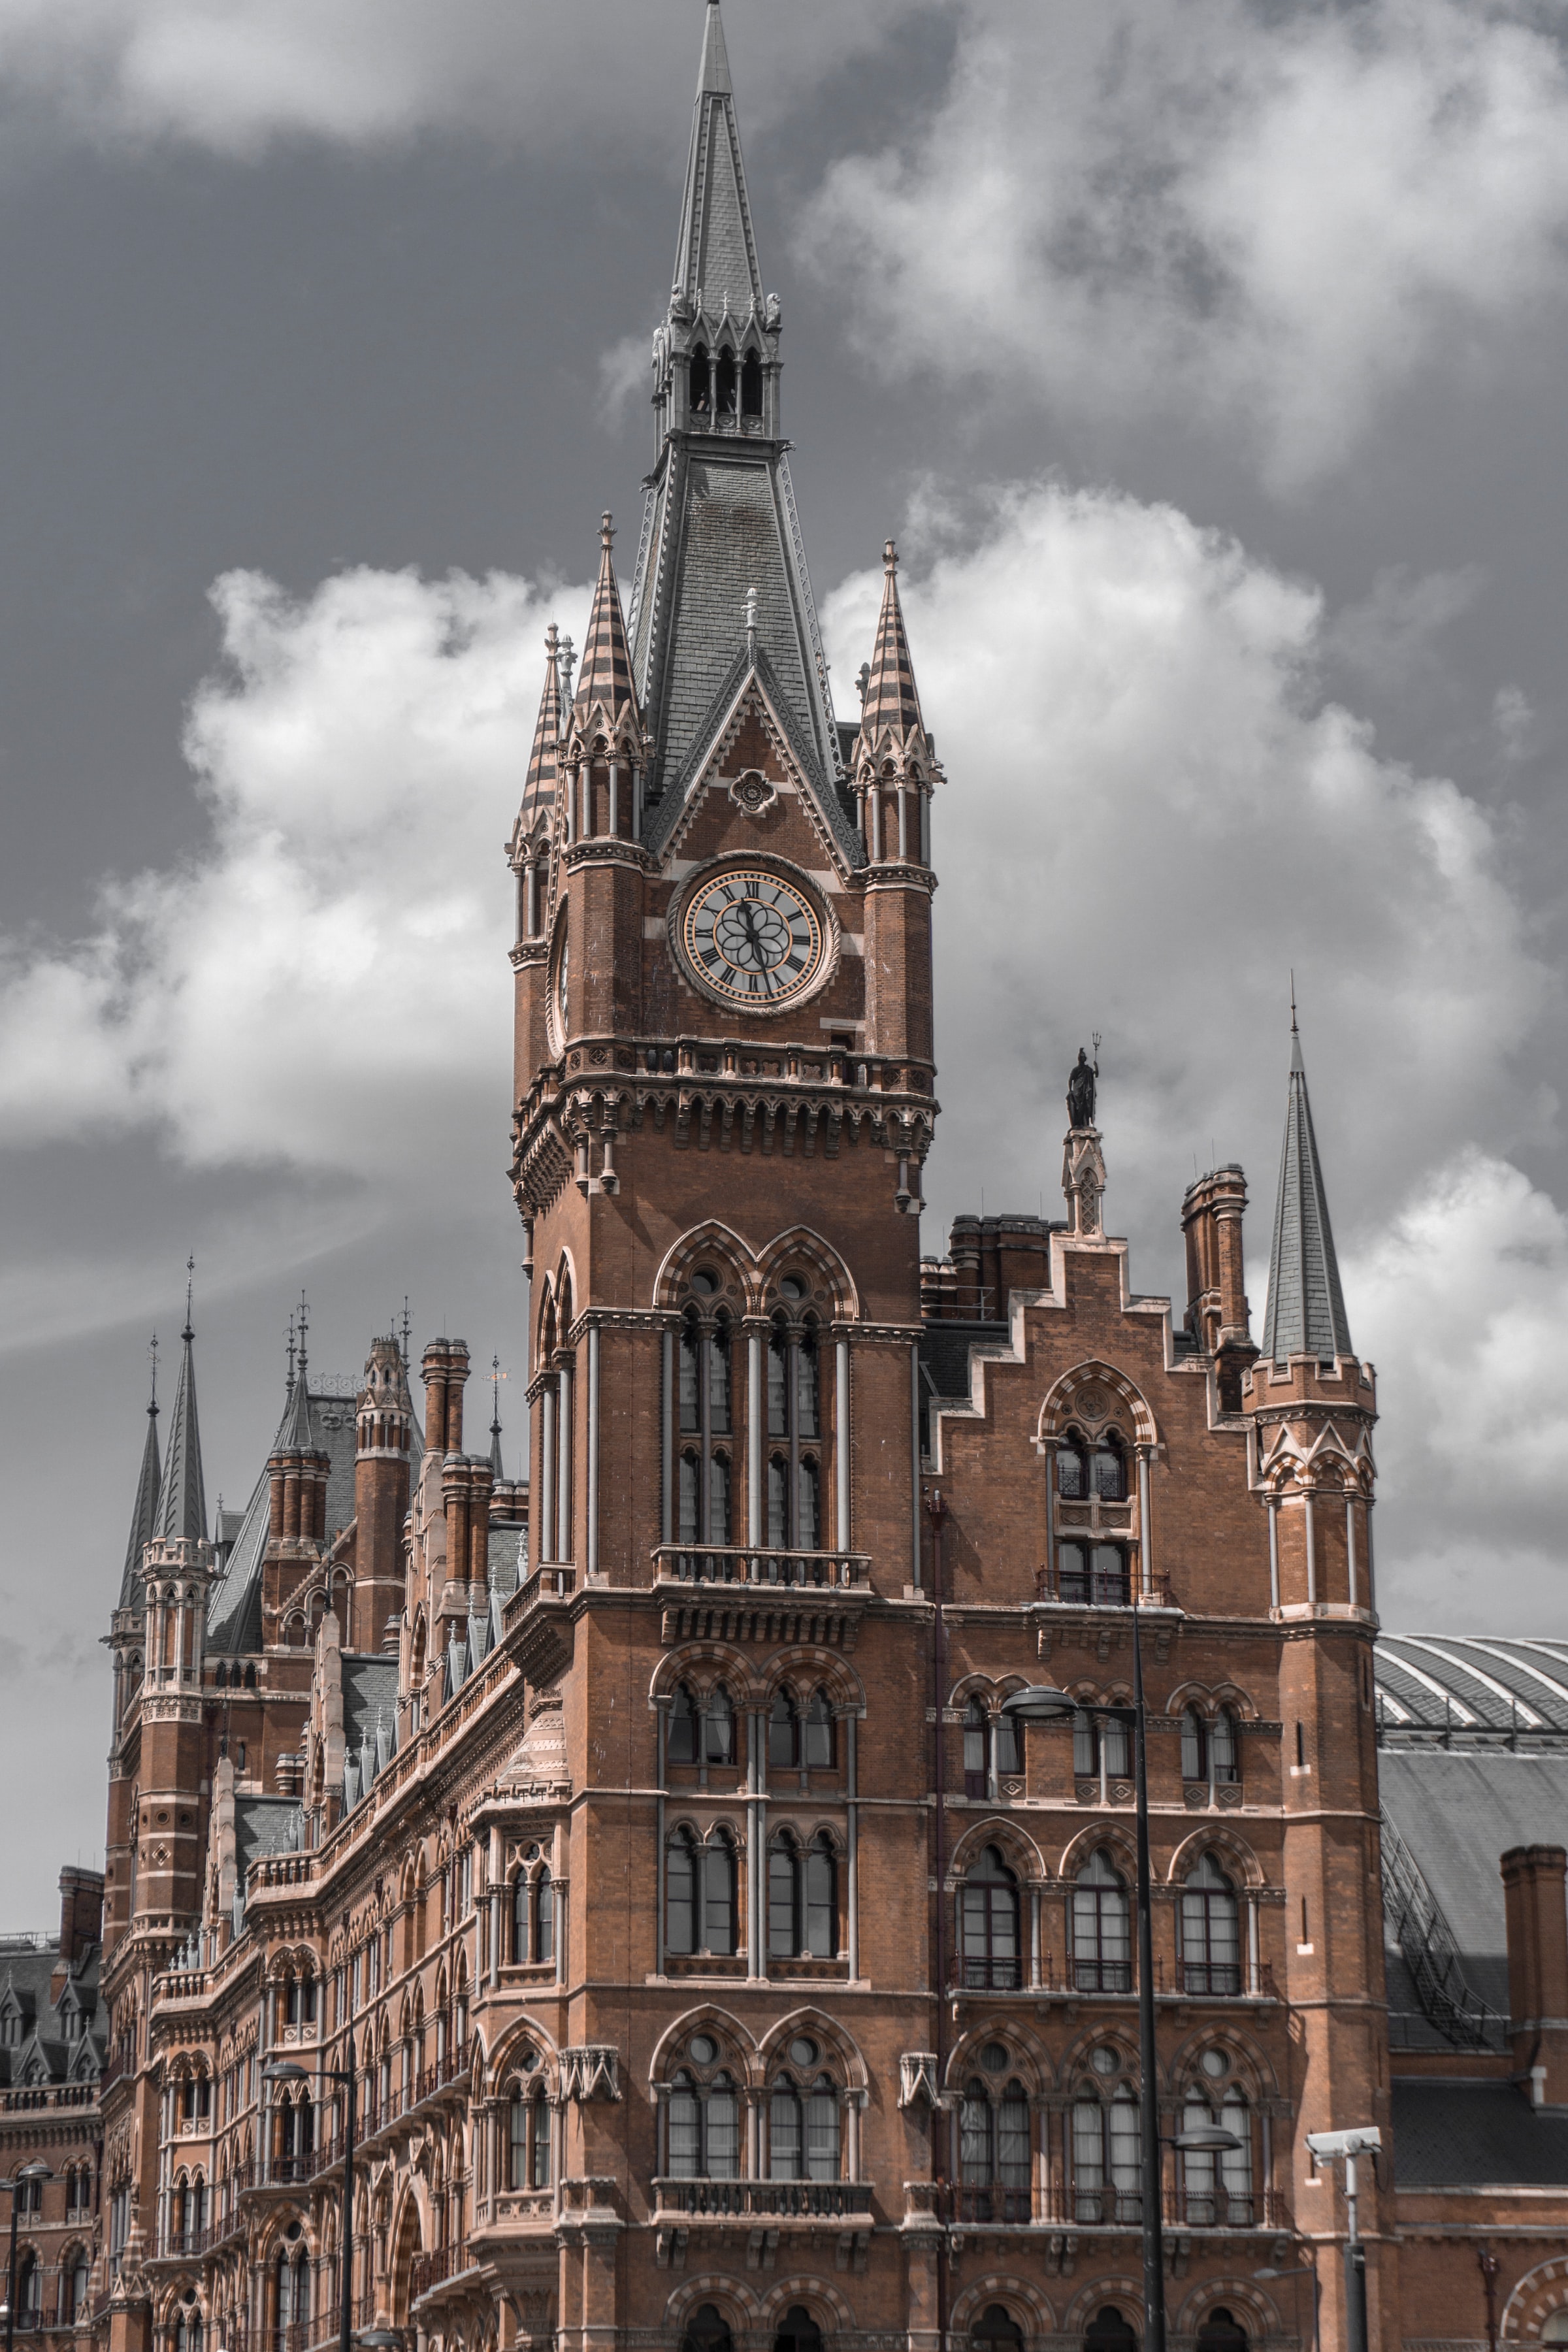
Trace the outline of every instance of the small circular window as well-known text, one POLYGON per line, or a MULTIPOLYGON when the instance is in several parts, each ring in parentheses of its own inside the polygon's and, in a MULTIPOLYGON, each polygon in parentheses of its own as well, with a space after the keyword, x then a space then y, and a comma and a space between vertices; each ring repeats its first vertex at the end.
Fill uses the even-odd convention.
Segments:
POLYGON ((807 1297, 807 1286, 797 1275, 785 1275, 780 1281, 778 1287, 782 1297, 792 1302, 799 1302, 807 1297))
POLYGON ((719 1276, 710 1269, 700 1269, 691 1277, 691 1288, 700 1296, 710 1297, 715 1294, 721 1286, 719 1276))
POLYGON ((1119 2054, 1115 2049, 1108 2045, 1100 2045, 1093 2051, 1090 2063, 1096 2072, 1103 2075, 1112 2074, 1119 2070, 1120 2061, 1119 2054))
POLYGON ((820 2055, 819 2045, 809 2037, 802 2035, 793 2039, 789 2046, 789 2054, 793 2063, 799 2067, 808 2067, 816 2063, 820 2055))
POLYGON ((980 2057, 982 2066, 988 2073, 995 2074, 1005 2072, 1009 2064, 1009 2054, 1005 2045, 995 2041, 987 2042, 981 2051, 980 2057))
POLYGON ((1223 2078, 1230 2070, 1229 2059, 1222 2050, 1209 2049, 1203 2053, 1200 2062, 1202 2071, 1212 2079, 1223 2078))
POLYGON ((518 2055, 516 2062, 518 2072, 526 2074, 536 2070, 540 2063, 538 2053, 531 2047, 524 2047, 518 2055))
POLYGON ((713 2038, 704 2033, 700 2033, 692 2037, 689 2047, 690 2058, 699 2064, 707 2065, 718 2056, 718 2044, 713 2038))

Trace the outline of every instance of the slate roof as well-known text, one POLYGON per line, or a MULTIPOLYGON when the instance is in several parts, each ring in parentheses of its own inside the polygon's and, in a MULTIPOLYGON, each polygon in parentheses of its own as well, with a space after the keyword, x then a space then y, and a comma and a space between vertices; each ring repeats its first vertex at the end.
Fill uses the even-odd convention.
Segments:
POLYGON ((897 555, 894 542, 889 540, 884 548, 884 592, 861 716, 861 731, 868 744, 875 745, 889 727, 900 739, 923 725, 897 586, 897 555))
POLYGON ((59 2000, 51 1999, 51 1980, 59 1958, 53 1937, 0 1937, 0 2014, 20 2015, 20 2042, 0 2045, 0 2087, 95 2079, 101 2071, 108 2040, 108 2017, 100 1996, 100 1946, 91 1945, 61 1987, 59 2000), (65 2018, 74 2009, 86 2016, 85 2032, 67 2038, 65 2018))
POLYGON ((148 1423, 126 1551, 119 1603, 121 1609, 142 1605, 143 1586, 141 1570, 144 1547, 153 1538, 156 1528, 161 1487, 161 1472, 157 1432, 157 1407, 155 1398, 147 1406, 148 1423))
POLYGON ((558 749, 562 728, 562 708, 558 632, 552 622, 546 634, 546 668, 517 829, 517 840, 526 842, 542 816, 548 818, 554 811, 558 775, 558 749))
POLYGON ((492 1592, 503 1601, 510 1597, 527 1571, 527 1528, 520 1526, 491 1526, 489 1535, 489 1580, 492 1592))
POLYGON ((1568 2113, 1535 2110, 1522 2088, 1508 2083, 1451 2083, 1395 2079, 1391 2086, 1394 2177, 1399 2189, 1568 2186, 1568 2113))
MULTIPOLYGON (((269 1485, 265 1458, 226 1560, 209 1597, 206 1644, 208 1654, 229 1655, 258 1653, 261 1646, 260 1580, 269 1518, 269 1485)), ((363 1382, 352 1375, 309 1375, 308 1394, 312 1448, 328 1455, 326 1528, 329 1542, 354 1517, 355 1406, 363 1382)), ((295 1398, 291 1391, 268 1455, 296 1442, 286 1433, 292 1424, 295 1398)), ((414 1418, 410 1475, 416 1478, 423 1448, 419 1423, 414 1418)))
POLYGON ((579 724, 585 724, 594 706, 602 704, 612 726, 630 704, 634 725, 637 723, 630 657, 612 551, 614 530, 608 512, 602 518, 600 565, 580 666, 574 709, 579 724))
POLYGON ((239 1883, 243 1886, 251 1865, 263 1858, 300 1850, 301 1815, 298 1800, 289 1797, 237 1794, 235 1802, 236 1857, 239 1883))
POLYGON ((207 1524, 193 1352, 194 1333, 188 1318, 182 1335, 182 1356, 173 1406, 155 1533, 161 1540, 199 1540, 206 1537, 207 1524))
POLYGON ((1331 1225, 1326 1193, 1312 1121, 1300 1038, 1293 1023, 1287 1114, 1274 1223, 1262 1354, 1282 1364, 1291 1354, 1310 1353, 1325 1360, 1352 1352, 1331 1225))
MULTIPOLYGON (((744 636, 748 592, 756 593, 756 644, 766 653, 808 757, 813 781, 827 797, 837 798, 840 755, 816 611, 796 518, 784 443, 696 427, 668 434, 649 482, 632 600, 631 660, 637 692, 653 745, 645 805, 650 811, 679 784, 703 744, 703 724, 744 636)), ((719 8, 709 0, 679 228, 672 302, 685 305, 704 335, 739 346, 748 321, 765 309, 719 8)))

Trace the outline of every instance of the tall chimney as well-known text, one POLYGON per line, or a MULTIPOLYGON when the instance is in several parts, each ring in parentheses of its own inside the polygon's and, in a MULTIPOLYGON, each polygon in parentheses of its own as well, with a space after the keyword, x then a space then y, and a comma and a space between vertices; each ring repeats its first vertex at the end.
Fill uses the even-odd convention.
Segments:
POLYGON ((1504 1886, 1510 2025, 1516 2069, 1528 2077, 1531 2096, 1535 2105, 1568 2104, 1568 1855, 1561 1845, 1536 1844, 1510 1849, 1500 1857, 1500 1869, 1504 1886))

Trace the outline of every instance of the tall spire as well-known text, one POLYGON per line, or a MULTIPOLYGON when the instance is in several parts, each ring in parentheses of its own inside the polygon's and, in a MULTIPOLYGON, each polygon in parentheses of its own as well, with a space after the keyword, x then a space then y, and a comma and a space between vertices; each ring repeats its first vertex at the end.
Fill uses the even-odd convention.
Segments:
POLYGON ((157 1538, 166 1541, 202 1540, 206 1535, 206 1514, 194 1366, 192 1309, 194 1258, 187 1261, 187 1297, 185 1320, 182 1334, 182 1356, 171 1416, 171 1425, 155 1531, 157 1538))
POLYGON ((513 847, 524 846, 542 818, 548 818, 554 810, 558 771, 558 749, 563 728, 560 641, 556 625, 552 621, 545 635, 546 669, 513 847))
POLYGON ((577 684, 574 717, 584 725, 595 707, 603 708, 607 727, 614 728, 629 710, 632 724, 640 732, 625 622, 612 555, 614 530, 609 512, 602 515, 600 564, 577 684))
POLYGON ((1280 1364, 1295 1354, 1313 1354, 1323 1360, 1352 1353, 1309 1096, 1300 1038, 1292 1001, 1291 1047, 1287 1113, 1275 1216, 1262 1353, 1280 1364))
POLYGON ((120 1598, 120 1607, 136 1606, 141 1597, 141 1572, 144 1547, 156 1534, 162 1478, 157 1431, 156 1370, 156 1336, 152 1340, 153 1370, 151 1396, 147 1409, 147 1428, 125 1558, 120 1598))
POLYGON ((852 824, 837 791, 842 765, 819 630, 795 510, 780 412, 780 302, 763 289, 720 9, 708 0, 671 294, 652 343, 657 445, 627 625, 637 692, 650 746, 644 798, 646 845, 658 853, 731 716, 735 696, 754 667, 851 865, 856 862, 852 824))
POLYGON ((734 109, 733 91, 718 0, 708 0, 674 277, 674 289, 694 305, 717 314, 725 305, 735 318, 743 318, 753 305, 762 308, 763 295, 734 109))
POLYGON ((299 1335, 288 1406, 279 1437, 279 1450, 315 1452, 320 1449, 311 1414, 307 1377, 308 1303, 302 1291, 294 1321, 299 1335))
POLYGON ((910 655, 897 583, 898 558, 895 542, 889 539, 884 546, 884 593, 861 712, 861 738, 868 748, 878 745, 885 730, 891 729, 900 743, 915 730, 923 733, 923 721, 910 655))

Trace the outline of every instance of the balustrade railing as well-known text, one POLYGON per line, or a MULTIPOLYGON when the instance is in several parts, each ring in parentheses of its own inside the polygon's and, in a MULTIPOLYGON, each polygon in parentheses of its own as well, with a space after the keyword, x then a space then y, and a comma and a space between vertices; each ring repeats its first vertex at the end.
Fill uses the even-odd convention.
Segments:
POLYGON ((459 2240, 414 2257, 410 2275, 410 2300, 415 2301, 432 2289, 471 2267, 472 2262, 466 2241, 459 2240))
POLYGON ((869 2212, 873 2189, 868 2182, 658 2178, 652 2183, 659 2210, 689 2216, 831 2217, 869 2212))
POLYGON ((773 1550, 745 1547, 677 1544, 654 1548, 655 1580, 688 1583, 869 1591, 869 1557, 841 1552, 773 1550))

